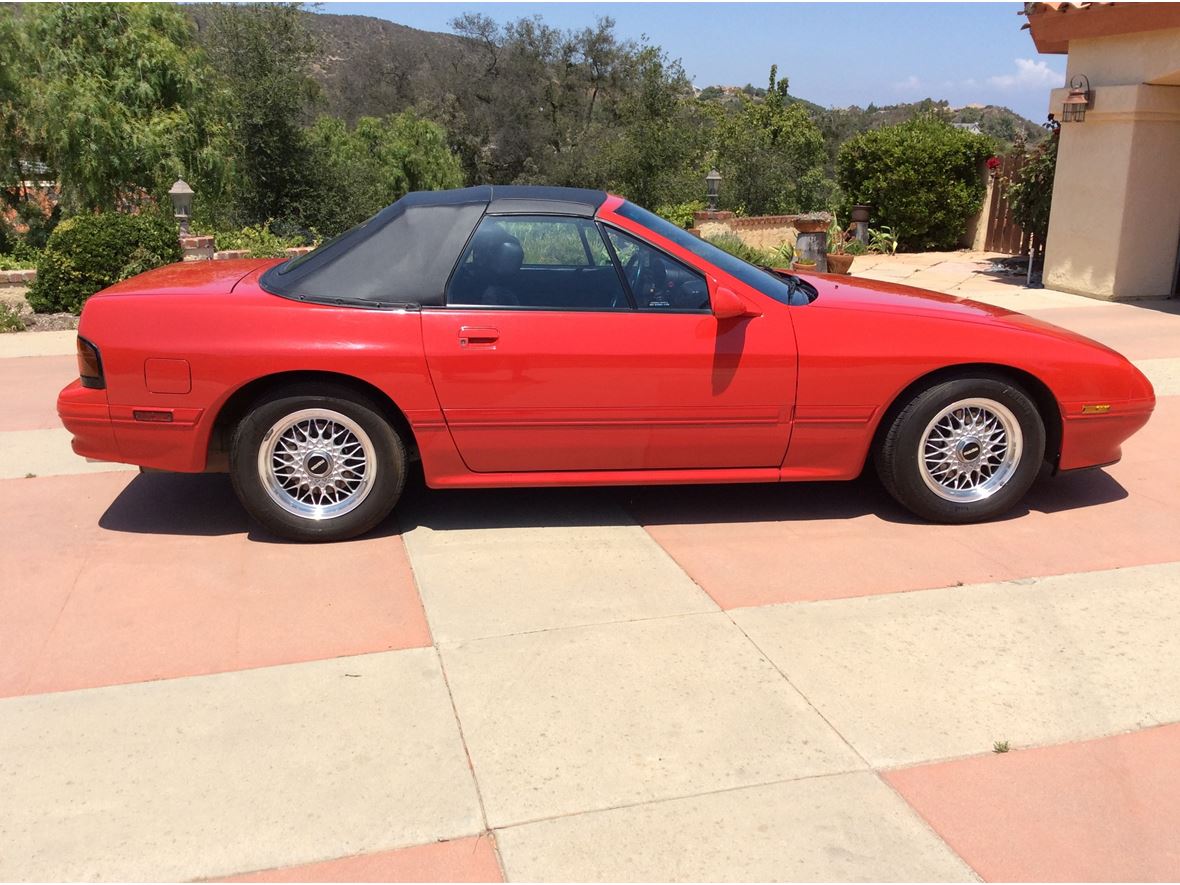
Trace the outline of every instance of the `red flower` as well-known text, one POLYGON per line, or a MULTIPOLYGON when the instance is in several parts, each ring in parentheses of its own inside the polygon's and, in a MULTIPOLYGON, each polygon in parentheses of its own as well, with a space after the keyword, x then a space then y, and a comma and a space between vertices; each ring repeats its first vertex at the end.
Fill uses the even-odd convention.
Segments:
POLYGON ((986 162, 986 165, 989 170, 993 171, 999 168, 1001 164, 1001 160, 995 156, 989 157, 986 162))

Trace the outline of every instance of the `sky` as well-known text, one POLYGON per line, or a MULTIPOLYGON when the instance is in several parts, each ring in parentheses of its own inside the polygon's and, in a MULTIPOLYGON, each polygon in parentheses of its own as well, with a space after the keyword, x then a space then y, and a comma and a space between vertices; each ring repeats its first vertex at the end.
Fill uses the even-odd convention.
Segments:
POLYGON ((466 11, 479 11, 499 21, 540 14, 552 26, 576 29, 593 23, 597 16, 614 17, 619 35, 637 39, 644 36, 680 60, 696 86, 766 84, 770 65, 777 62, 780 74, 790 77, 790 93, 825 106, 890 104, 927 98, 946 99, 955 107, 970 103, 1005 105, 1039 123, 1046 117, 1049 89, 1064 85, 1065 56, 1038 54, 1019 14, 1023 3, 673 3, 489 2, 389 3, 328 2, 319 7, 322 12, 371 15, 425 30, 450 32, 449 21, 466 11))

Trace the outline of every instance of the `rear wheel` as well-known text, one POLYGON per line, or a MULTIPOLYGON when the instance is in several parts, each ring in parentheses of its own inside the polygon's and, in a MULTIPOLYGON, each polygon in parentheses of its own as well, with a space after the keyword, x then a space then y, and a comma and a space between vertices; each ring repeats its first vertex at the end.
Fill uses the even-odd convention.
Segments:
POLYGON ((326 384, 298 389, 281 391, 258 403, 238 424, 230 452, 230 473, 239 500, 255 519, 280 536, 298 541, 330 541, 351 538, 376 526, 392 510, 403 488, 407 461, 403 443, 374 402, 349 390, 326 384))
POLYGON ((1045 450, 1045 428, 1036 406, 1027 394, 1012 383, 994 378, 960 378, 937 384, 918 394, 894 417, 875 453, 875 464, 881 480, 893 497, 917 515, 936 522, 963 523, 987 520, 1006 512, 1023 497, 1039 473, 1045 450))

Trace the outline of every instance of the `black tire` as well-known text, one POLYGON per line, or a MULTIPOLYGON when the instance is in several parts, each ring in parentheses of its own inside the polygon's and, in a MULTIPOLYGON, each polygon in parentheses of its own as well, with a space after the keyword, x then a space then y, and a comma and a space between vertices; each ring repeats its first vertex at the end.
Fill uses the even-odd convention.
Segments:
MULTIPOLYGON (((255 404, 235 428, 230 451, 230 474, 236 495, 250 515, 274 534, 294 541, 337 541, 354 537, 372 529, 391 512, 402 492, 406 474, 406 451, 402 440, 374 401, 347 388, 324 382, 277 390, 255 404), (366 457, 363 471, 350 461, 350 473, 341 473, 340 487, 361 482, 360 490, 350 496, 331 487, 327 492, 341 495, 341 500, 333 504, 320 497, 321 509, 334 507, 349 508, 337 515, 293 512, 291 508, 314 508, 316 503, 297 499, 312 493, 309 485, 297 486, 287 493, 267 481, 274 478, 260 464, 260 453, 271 438, 270 431, 281 427, 300 412, 310 421, 318 414, 324 423, 316 426, 341 430, 339 439, 349 440, 349 424, 363 433, 351 435, 357 446, 348 450, 350 458, 358 452, 366 457)), ((296 460, 327 471, 335 468, 310 454, 296 460)))
MULTIPOLYGON (((897 412, 880 436, 874 455, 876 471, 887 491, 902 505, 920 517, 935 522, 957 524, 984 521, 1000 516, 1021 500, 1038 475, 1044 458, 1046 435, 1042 417, 1030 396, 1013 382, 991 377, 964 377, 935 384, 917 394, 897 412), (1021 438, 1021 452, 1014 464, 1003 469, 1007 477, 984 497, 978 500, 948 500, 945 495, 964 494, 949 488, 923 469, 923 454, 928 451, 924 438, 928 427, 948 407, 969 400, 991 401, 1005 408, 1018 426, 1021 438), (940 487, 941 493, 935 491, 931 485, 940 487)), ((961 443, 965 454, 973 454, 969 439, 961 443)))

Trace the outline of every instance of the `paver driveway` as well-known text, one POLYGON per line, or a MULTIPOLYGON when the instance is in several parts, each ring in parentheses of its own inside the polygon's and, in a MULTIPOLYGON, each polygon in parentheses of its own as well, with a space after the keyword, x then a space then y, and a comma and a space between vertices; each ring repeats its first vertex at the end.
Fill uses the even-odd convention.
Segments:
POLYGON ((74 374, 71 333, 0 336, 0 501, 5 551, 0 596, 0 879, 789 880, 1178 879, 1180 871, 1180 555, 1180 312, 1163 306, 1107 305, 981 276, 974 254, 858 259, 858 271, 1014 306, 1110 343, 1138 362, 1157 384, 1158 412, 1111 469, 1041 482, 1012 517, 983 526, 937 527, 912 521, 869 479, 845 485, 431 492, 412 485, 396 517, 366 539, 326 547, 280 544, 245 520, 224 477, 148 475, 76 459, 53 413, 56 390, 74 374))

